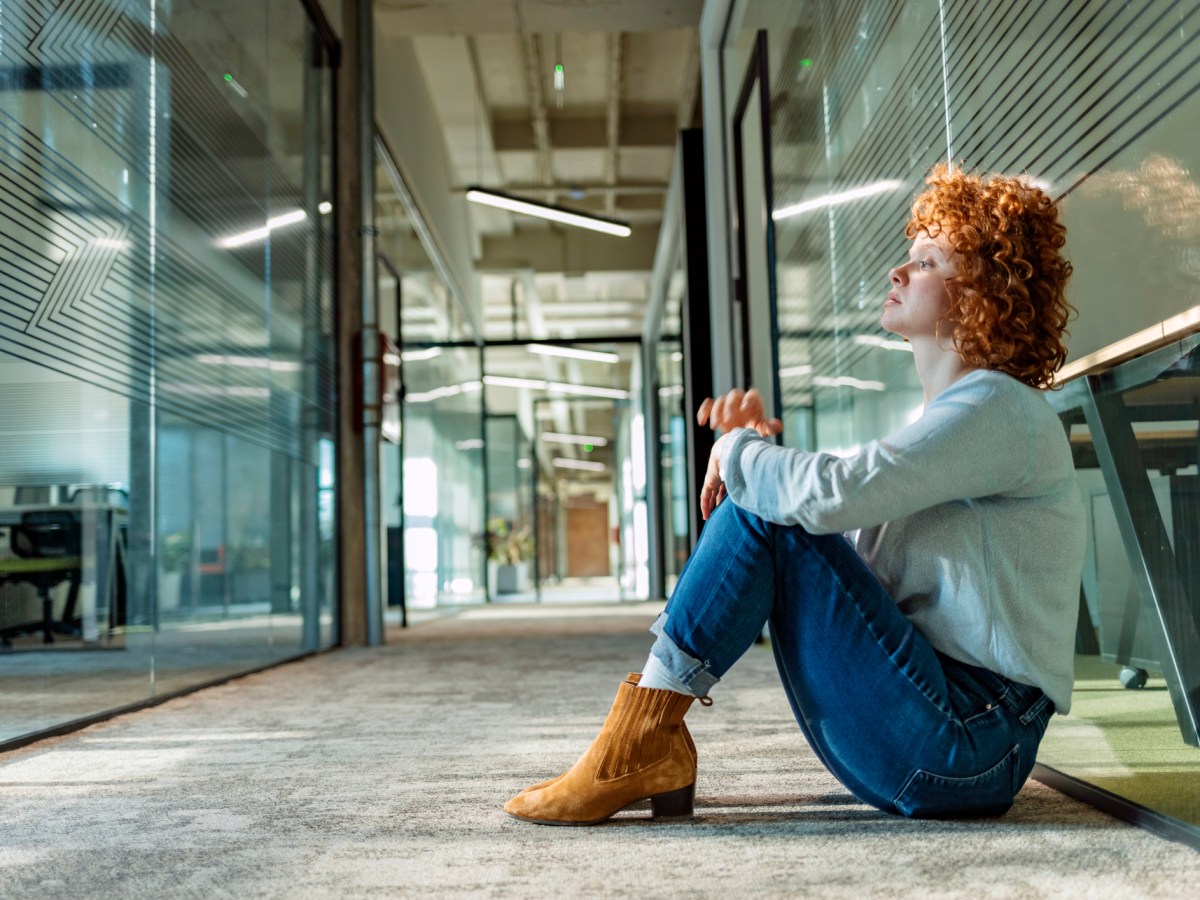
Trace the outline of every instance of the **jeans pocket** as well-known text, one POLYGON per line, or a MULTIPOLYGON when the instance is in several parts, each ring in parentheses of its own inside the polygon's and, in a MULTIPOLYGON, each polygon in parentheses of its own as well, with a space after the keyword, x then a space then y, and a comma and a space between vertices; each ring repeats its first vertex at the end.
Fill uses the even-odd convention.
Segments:
POLYGON ((915 818, 942 818, 999 816, 1009 809, 1021 785, 1017 783, 1020 766, 1020 746, 1015 744, 996 764, 981 774, 965 777, 946 776, 920 769, 912 775, 894 802, 897 811, 904 816, 915 818))

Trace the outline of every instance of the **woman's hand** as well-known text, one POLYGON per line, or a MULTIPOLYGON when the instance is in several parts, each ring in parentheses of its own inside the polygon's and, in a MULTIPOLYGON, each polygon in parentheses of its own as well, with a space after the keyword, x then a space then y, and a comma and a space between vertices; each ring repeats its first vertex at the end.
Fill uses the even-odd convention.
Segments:
POLYGON ((714 442, 712 449, 700 496, 702 519, 707 520, 711 513, 726 495, 726 490, 720 475, 720 460, 723 442, 728 436, 724 434, 714 442))
POLYGON ((747 427, 755 429, 761 437, 770 437, 781 433, 783 425, 780 419, 776 418, 767 419, 761 393, 752 387, 749 391, 734 389, 716 398, 706 398, 701 404, 697 413, 697 420, 700 425, 709 424, 712 429, 719 429, 726 432, 736 427, 747 427))

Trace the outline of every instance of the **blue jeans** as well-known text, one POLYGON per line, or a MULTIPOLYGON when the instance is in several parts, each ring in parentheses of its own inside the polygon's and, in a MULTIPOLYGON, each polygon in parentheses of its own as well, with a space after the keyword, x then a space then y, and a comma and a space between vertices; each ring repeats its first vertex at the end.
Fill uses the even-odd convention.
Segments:
POLYGON ((769 624, 778 671, 798 723, 822 763, 858 798, 882 810, 912 817, 996 816, 1007 810, 1032 769, 1038 746, 1054 707, 1041 690, 940 654, 899 609, 850 544, 842 535, 813 536, 800 527, 775 525, 743 510, 726 498, 711 515, 664 612, 651 630, 658 636, 651 652, 694 694, 702 697, 735 663, 769 624))

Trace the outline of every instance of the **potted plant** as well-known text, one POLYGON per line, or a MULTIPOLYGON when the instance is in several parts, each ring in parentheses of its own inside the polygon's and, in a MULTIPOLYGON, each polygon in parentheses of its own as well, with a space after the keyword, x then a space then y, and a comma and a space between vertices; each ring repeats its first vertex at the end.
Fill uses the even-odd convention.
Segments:
POLYGON ((270 550, 264 541, 259 540, 237 545, 232 548, 229 555, 229 568, 232 581, 232 598, 234 603, 264 602, 270 600, 270 550))
POLYGON ((177 610, 181 603, 183 577, 190 567, 192 560, 192 542, 190 532, 178 531, 163 535, 158 543, 157 552, 160 569, 157 591, 159 610, 177 610))
POLYGON ((516 529, 511 522, 500 517, 489 520, 484 538, 488 561, 495 564, 495 594, 509 594, 521 592, 525 588, 526 574, 526 561, 532 558, 534 550, 533 537, 527 528, 516 529))

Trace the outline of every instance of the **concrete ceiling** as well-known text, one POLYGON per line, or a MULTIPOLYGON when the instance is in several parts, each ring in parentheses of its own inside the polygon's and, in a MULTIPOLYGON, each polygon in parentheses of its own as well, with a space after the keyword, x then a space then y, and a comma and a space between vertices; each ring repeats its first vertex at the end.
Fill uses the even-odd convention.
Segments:
POLYGON ((444 135, 456 191, 475 184, 626 221, 634 228, 632 237, 618 238, 471 205, 477 270, 485 275, 483 295, 485 339, 512 339, 514 297, 518 296, 518 338, 548 339, 640 334, 665 194, 673 163, 677 131, 698 122, 699 61, 698 27, 703 0, 376 0, 376 27, 381 40, 410 38, 429 86, 444 135), (555 64, 563 65, 563 90, 554 89, 555 64))

